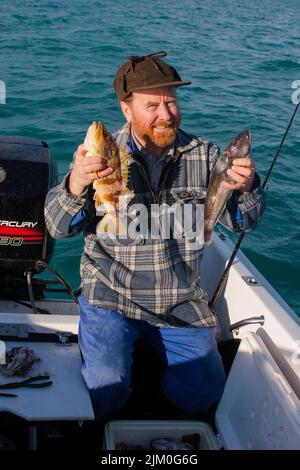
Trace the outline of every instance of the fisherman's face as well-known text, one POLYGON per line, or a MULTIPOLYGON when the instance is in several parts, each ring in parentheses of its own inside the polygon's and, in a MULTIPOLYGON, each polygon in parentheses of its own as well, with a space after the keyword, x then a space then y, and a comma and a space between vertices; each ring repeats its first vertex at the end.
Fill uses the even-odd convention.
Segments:
POLYGON ((151 149, 155 148, 162 149, 168 147, 173 143, 181 121, 181 117, 176 94, 176 87, 163 87, 140 92, 134 92, 129 100, 125 102, 121 102, 121 106, 124 114, 127 120, 131 125, 135 136, 143 147, 151 149))

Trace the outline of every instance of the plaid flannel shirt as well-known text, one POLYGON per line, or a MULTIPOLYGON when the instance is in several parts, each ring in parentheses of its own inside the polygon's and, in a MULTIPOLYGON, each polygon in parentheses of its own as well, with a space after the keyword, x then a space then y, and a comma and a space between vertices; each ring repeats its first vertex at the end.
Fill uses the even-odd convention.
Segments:
MULTIPOLYGON (((144 320, 161 327, 211 327, 217 324, 216 313, 209 308, 207 293, 201 288, 200 269, 204 245, 192 250, 187 248, 187 240, 183 238, 159 239, 144 238, 140 236, 123 240, 115 239, 108 234, 103 238, 96 236, 96 227, 101 217, 96 213, 93 198, 94 191, 91 184, 80 196, 75 196, 68 192, 68 173, 61 184, 50 190, 47 196, 45 206, 45 217, 48 230, 54 238, 71 237, 83 231, 85 238, 85 244, 80 266, 82 294, 91 304, 116 310, 131 318, 144 320)), ((129 175, 128 186, 134 193, 134 199, 130 203, 141 203, 148 207, 153 203, 166 204, 204 203, 207 188, 211 171, 219 155, 219 147, 201 138, 196 138, 179 129, 174 147, 170 149, 167 162, 162 173, 157 192, 152 189, 146 173, 138 158, 131 154, 129 161, 129 175)), ((262 216, 264 205, 264 198, 257 174, 254 189, 250 195, 242 196, 237 190, 233 192, 219 221, 228 228, 235 231, 252 230, 262 216), (238 209, 239 217, 235 217, 238 209)), ((116 143, 120 146, 128 147, 130 140, 130 126, 127 124, 114 135, 116 143)))

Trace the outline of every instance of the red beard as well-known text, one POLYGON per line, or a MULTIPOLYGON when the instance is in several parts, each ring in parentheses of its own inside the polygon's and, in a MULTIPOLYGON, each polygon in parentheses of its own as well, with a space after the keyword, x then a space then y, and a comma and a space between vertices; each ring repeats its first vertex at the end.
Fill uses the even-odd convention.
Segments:
POLYGON ((139 136, 146 142, 147 146, 151 148, 153 146, 160 148, 164 148, 170 146, 174 142, 177 131, 179 126, 179 122, 169 121, 157 121, 154 125, 148 126, 141 126, 135 121, 132 122, 133 129, 136 135, 139 136), (166 127, 164 129, 160 128, 158 131, 158 126, 166 127))

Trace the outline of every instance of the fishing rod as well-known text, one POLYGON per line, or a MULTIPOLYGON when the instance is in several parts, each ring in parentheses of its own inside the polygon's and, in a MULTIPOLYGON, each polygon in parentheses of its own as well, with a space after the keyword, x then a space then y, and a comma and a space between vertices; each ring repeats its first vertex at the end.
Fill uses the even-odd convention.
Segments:
MULTIPOLYGON (((238 251, 243 240, 247 232, 242 232, 238 239, 231 255, 224 271, 217 287, 210 301, 208 306, 213 307, 223 291, 226 283, 230 268, 238 251)), ((278 158, 285 140, 293 121, 299 106, 300 101, 296 106, 291 117, 288 125, 282 138, 279 146, 276 152, 269 169, 262 185, 263 190, 264 189, 269 179, 274 166, 278 158)))

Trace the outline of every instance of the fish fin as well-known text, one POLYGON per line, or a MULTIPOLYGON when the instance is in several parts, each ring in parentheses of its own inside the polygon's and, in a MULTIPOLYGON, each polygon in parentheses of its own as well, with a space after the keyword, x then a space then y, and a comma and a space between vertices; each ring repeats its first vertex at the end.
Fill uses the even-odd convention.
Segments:
POLYGON ((106 214, 98 224, 97 227, 96 232, 100 235, 105 233, 109 233, 115 235, 126 235, 127 231, 125 226, 118 214, 114 213, 115 214, 106 214))
POLYGON ((134 196, 134 192, 129 189, 128 188, 128 184, 129 162, 130 155, 129 151, 125 148, 120 146, 119 151, 119 156, 121 168, 122 182, 122 194, 120 199, 119 200, 119 209, 122 209, 126 207, 133 198, 134 196))
POLYGON ((127 190, 128 178, 129 162, 130 154, 126 148, 120 146, 119 151, 119 155, 121 167, 122 180, 123 190, 127 190))
POLYGON ((120 210, 124 210, 128 205, 133 198, 134 197, 134 193, 130 190, 129 189, 125 189, 119 197, 118 205, 118 209, 120 210))
POLYGON ((96 211, 100 211, 105 209, 105 207, 102 200, 101 199, 97 193, 98 192, 95 192, 93 198, 95 201, 95 207, 96 211))
POLYGON ((99 212, 104 213, 106 209, 105 205, 102 203, 98 203, 100 204, 95 204, 95 208, 96 212, 99 212))

